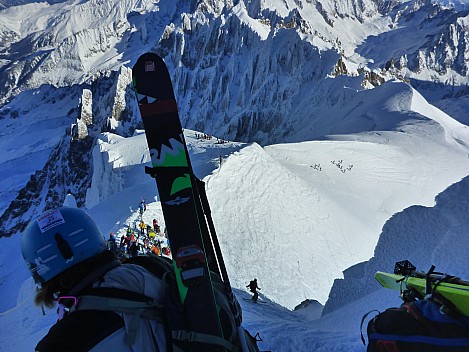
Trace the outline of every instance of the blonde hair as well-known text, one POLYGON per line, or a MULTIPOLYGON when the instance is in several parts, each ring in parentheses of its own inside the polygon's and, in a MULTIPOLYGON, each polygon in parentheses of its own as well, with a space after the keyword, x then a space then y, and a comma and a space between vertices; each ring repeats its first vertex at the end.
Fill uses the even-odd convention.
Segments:
POLYGON ((51 308, 55 305, 56 297, 56 293, 59 292, 58 289, 55 284, 52 283, 53 280, 44 284, 37 288, 37 291, 34 300, 35 305, 40 306, 44 306, 50 308, 51 308))

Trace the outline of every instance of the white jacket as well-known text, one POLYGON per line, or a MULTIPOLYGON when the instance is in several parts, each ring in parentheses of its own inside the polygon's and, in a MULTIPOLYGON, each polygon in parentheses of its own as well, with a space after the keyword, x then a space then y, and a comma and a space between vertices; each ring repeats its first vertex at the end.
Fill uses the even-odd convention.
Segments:
MULTIPOLYGON (((134 316, 130 314, 124 314, 118 313, 123 317, 125 324, 125 329, 121 329, 109 336, 100 343, 90 350, 90 352, 125 352, 123 351, 143 352, 166 351, 164 327, 161 323, 155 320, 144 319, 140 318, 139 327, 135 341, 133 345, 129 346, 126 343, 127 330, 131 320, 134 316)), ((125 264, 111 270, 103 276, 103 280, 95 284, 94 287, 110 287, 129 290, 158 300, 163 292, 161 280, 140 266, 132 264, 125 264)))

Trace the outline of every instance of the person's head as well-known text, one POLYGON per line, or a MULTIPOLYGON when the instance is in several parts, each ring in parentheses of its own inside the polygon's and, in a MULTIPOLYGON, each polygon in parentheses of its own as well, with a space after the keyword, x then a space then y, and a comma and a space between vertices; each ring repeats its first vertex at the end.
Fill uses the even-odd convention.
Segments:
POLYGON ((84 211, 76 208, 62 207, 44 213, 30 222, 22 234, 21 243, 22 254, 35 282, 43 288, 47 286, 54 286, 53 290, 59 290, 59 286, 64 287, 63 283, 58 283, 63 273, 73 271, 79 264, 89 260, 106 250, 106 240, 93 219, 84 211))

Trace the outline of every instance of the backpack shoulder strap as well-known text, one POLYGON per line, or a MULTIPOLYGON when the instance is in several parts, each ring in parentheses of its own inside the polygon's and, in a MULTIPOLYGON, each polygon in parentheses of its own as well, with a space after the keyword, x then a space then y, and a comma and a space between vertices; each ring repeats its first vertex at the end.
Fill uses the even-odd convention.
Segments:
MULTIPOLYGON (((143 267, 168 284, 170 290, 172 290, 177 296, 177 289, 172 261, 168 258, 159 256, 152 253, 142 256, 137 256, 130 258, 123 263, 135 264, 143 267)), ((174 316, 164 316, 168 318, 167 322, 172 334, 170 336, 173 341, 186 342, 190 343, 195 342, 210 344, 222 347, 230 351, 236 351, 237 349, 233 344, 226 339, 215 336, 185 330, 186 325, 182 321, 173 322, 174 316)), ((182 308, 178 299, 175 301, 167 298, 164 303, 171 306, 171 308, 165 307, 168 311, 171 311, 173 315, 180 311, 182 318, 182 308)), ((173 349, 177 352, 177 345, 173 344, 173 349)))
POLYGON ((364 314, 361 320, 360 327, 360 334, 362 343, 366 346, 366 343, 363 332, 363 325, 367 317, 371 314, 377 311, 378 315, 382 313, 378 310, 372 310, 364 314))
POLYGON ((163 306, 158 302, 143 295, 131 291, 114 288, 89 288, 84 295, 78 297, 78 303, 71 308, 69 312, 89 310, 108 311, 125 314, 132 314, 133 316, 128 327, 127 342, 130 345, 135 342, 136 334, 139 327, 139 318, 153 319, 163 323, 165 322, 165 311, 163 306))
POLYGON ((163 305, 153 299, 147 297, 130 291, 114 288, 104 289, 97 289, 94 294, 93 290, 88 290, 86 294, 78 297, 78 303, 69 311, 80 310, 96 310, 113 311, 121 313, 135 313, 135 310, 142 310, 139 313, 151 319, 156 319, 160 320, 164 313, 163 305), (152 312, 146 311, 151 310, 152 312))
POLYGON ((90 350, 108 336, 124 327, 124 321, 121 316, 113 312, 107 311, 78 311, 59 321, 51 327, 49 331, 36 346, 35 351, 42 352, 59 352, 63 351, 72 352, 85 352, 90 350))
MULTIPOLYGON (((79 297, 77 305, 71 308, 70 312, 90 310, 109 311, 126 314, 133 314, 134 316, 128 328, 127 340, 126 342, 130 345, 134 343, 139 325, 139 318, 153 319, 165 324, 166 314, 165 309, 161 304, 142 295, 134 293, 130 291, 118 289, 104 289, 96 288, 97 295, 92 295, 93 289, 88 290, 88 294, 79 297), (111 294, 114 296, 103 296, 104 293, 111 294), (129 299, 132 295, 136 299, 129 299)), ((184 342, 197 342, 223 347, 229 351, 235 352, 239 350, 235 346, 225 339, 212 335, 183 330, 174 330, 170 332, 172 340, 184 342)))

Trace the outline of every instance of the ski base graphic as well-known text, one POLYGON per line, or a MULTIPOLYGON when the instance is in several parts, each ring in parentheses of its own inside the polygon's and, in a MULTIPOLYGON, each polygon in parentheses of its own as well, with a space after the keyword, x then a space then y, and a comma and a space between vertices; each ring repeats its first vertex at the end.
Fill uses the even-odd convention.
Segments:
MULTIPOLYGON (((145 171, 155 178, 173 256, 173 264, 180 298, 190 331, 224 339, 210 274, 212 251, 210 243, 204 236, 199 192, 197 180, 193 173, 179 117, 178 110, 169 73, 163 59, 154 53, 145 53, 138 59, 132 70, 133 83, 139 106, 140 114, 142 118, 151 159, 152 167, 147 167, 145 171)), ((208 351, 224 352, 225 348, 208 343, 191 343, 191 352, 208 351)))

